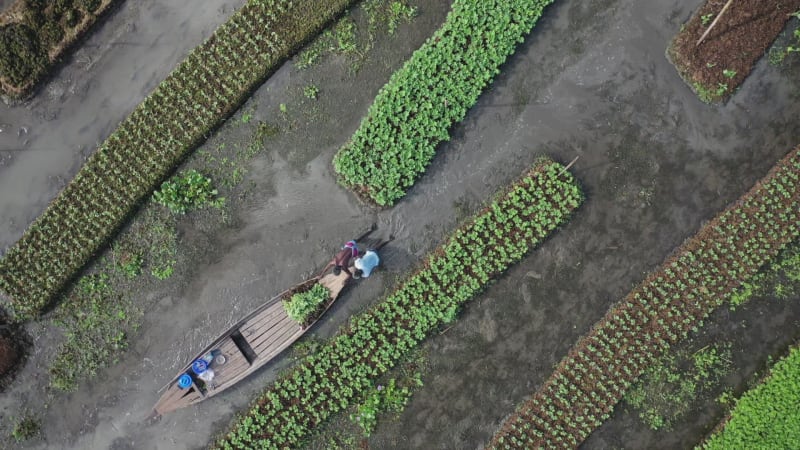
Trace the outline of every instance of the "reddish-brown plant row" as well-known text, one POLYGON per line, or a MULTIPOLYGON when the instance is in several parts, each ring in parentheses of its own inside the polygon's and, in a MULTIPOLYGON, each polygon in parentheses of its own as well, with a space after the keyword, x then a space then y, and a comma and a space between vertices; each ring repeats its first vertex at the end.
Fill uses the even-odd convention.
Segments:
POLYGON ((489 446, 495 449, 576 447, 607 418, 635 379, 665 351, 702 325, 702 321, 745 281, 789 243, 798 237, 798 213, 800 206, 800 149, 795 149, 783 159, 760 181, 734 204, 705 225, 656 270, 606 314, 570 351, 540 388, 503 422, 489 446))

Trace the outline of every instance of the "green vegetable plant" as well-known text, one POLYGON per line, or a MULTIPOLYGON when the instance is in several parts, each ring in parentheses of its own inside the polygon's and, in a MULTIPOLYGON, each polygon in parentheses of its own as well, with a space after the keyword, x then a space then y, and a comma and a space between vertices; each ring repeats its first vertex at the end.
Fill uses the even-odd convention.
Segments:
MULTIPOLYGON (((800 237, 800 146, 777 163, 769 173, 735 203, 706 224, 609 311, 569 352, 539 389, 503 422, 490 443, 488 448, 575 448, 608 417, 638 377, 671 347, 699 328, 707 317, 784 248, 800 237)), ((709 357, 695 362, 708 371, 709 357)))
POLYGON ((317 99, 317 98, 319 94, 319 88, 315 85, 309 85, 303 88, 304 96, 309 99, 317 99))
POLYGON ((325 305, 326 301, 330 299, 330 290, 321 284, 317 283, 307 290, 302 292, 297 292, 287 299, 283 299, 283 304, 288 316, 293 320, 304 326, 309 324, 314 319, 316 315, 325 305))
POLYGON ((767 377, 758 385, 747 392, 735 402, 735 406, 721 428, 696 448, 703 450, 761 448, 796 448, 800 440, 800 409, 797 404, 800 397, 800 348, 794 346, 786 357, 775 363, 767 377))
POLYGON ((41 420, 32 414, 26 414, 15 424, 10 436, 13 437, 16 442, 22 442, 30 439, 38 435, 41 429, 41 420))
POLYGON ((411 389, 406 386, 398 386, 396 379, 390 379, 386 385, 380 384, 374 388, 374 390, 368 394, 364 402, 358 405, 355 413, 351 414, 350 419, 360 427, 365 437, 369 437, 374 430, 377 424, 378 415, 385 412, 399 412, 403 410, 411 396, 411 389))
POLYGON ((425 259, 421 266, 374 307, 356 316, 328 343, 319 348, 263 392, 248 411, 238 417, 226 434, 215 443, 215 447, 226 449, 274 448, 295 447, 316 427, 361 398, 366 399, 356 416, 363 414, 367 432, 380 403, 402 403, 400 392, 390 398, 364 396, 376 380, 403 359, 425 338, 455 318, 455 312, 494 279, 529 252, 565 221, 584 199, 573 177, 560 165, 548 160, 541 160, 517 182, 497 195, 488 206, 457 229, 425 259))
MULTIPOLYGON (((110 240, 142 201, 148 198, 177 166, 239 107, 254 89, 323 26, 352 4, 354 0, 323 0, 312 2, 300 2, 285 0, 249 0, 215 31, 211 37, 191 52, 110 135, 90 157, 75 176, 0 260, 0 302, 15 321, 30 320, 55 299, 56 295, 110 240)), ((0 44, 0 59, 5 48, 0 44)))
POLYGON ((162 184, 159 190, 154 192, 153 197, 155 202, 166 207, 175 214, 184 214, 189 211, 206 206, 220 208, 224 205, 225 199, 217 196, 217 191, 212 185, 211 179, 193 169, 177 175, 162 184))
POLYGON ((400 1, 392 1, 389 5, 389 10, 385 18, 387 29, 387 33, 392 36, 396 31, 400 23, 406 21, 410 21, 417 13, 416 8, 408 5, 400 1))
POLYGON ((461 120, 498 73, 500 67, 534 26, 544 9, 553 0, 488 1, 455 0, 444 24, 392 77, 380 91, 350 142, 339 150, 334 159, 334 166, 341 184, 353 190, 364 199, 380 205, 391 205, 401 198, 432 161, 438 144, 449 139, 449 129, 461 120))

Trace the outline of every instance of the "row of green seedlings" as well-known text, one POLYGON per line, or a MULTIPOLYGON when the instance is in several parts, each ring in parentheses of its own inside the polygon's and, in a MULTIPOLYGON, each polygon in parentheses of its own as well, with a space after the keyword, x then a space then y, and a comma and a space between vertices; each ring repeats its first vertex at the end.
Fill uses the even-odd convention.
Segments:
POLYGON ((0 261, 0 297, 7 296, 4 302, 15 320, 29 319, 39 312, 115 233, 140 202, 154 190, 186 156, 204 141, 276 67, 317 31, 350 4, 353 0, 329 0, 317 2, 293 2, 286 0, 250 0, 225 23, 204 43, 195 49, 120 125, 87 161, 75 177, 0 261))
POLYGON ((401 198, 431 162, 438 144, 449 139, 449 129, 461 120, 498 73, 500 67, 535 25, 543 10, 553 0, 489 0, 485 1, 455 0, 443 26, 397 71, 380 91, 350 142, 339 150, 333 162, 341 184, 353 190, 365 200, 382 205, 391 205, 401 198))
POLYGON ((700 327, 707 316, 784 247, 798 237, 800 202, 800 156, 797 148, 775 166, 770 173, 734 204, 705 225, 697 234, 682 245, 659 269, 652 273, 599 321, 588 334, 578 342, 534 395, 505 420, 491 442, 490 447, 498 449, 576 447, 607 418, 633 382, 669 348, 700 327))
POLYGON ((28 94, 72 43, 88 31, 93 24, 118 0, 18 0, 0 16, 0 94, 17 99, 21 98, 28 94))
POLYGON ((738 399, 723 428, 715 433, 697 448, 704 450, 762 448, 784 449, 797 448, 800 443, 800 409, 797 404, 800 397, 800 347, 795 347, 790 350, 789 355, 774 364, 765 380, 738 399))
POLYGON ((439 247, 427 257, 421 267, 375 307, 353 318, 334 339, 278 380, 259 397, 248 412, 238 417, 228 433, 216 442, 217 448, 280 448, 297 445, 305 439, 311 430, 356 400, 376 379, 400 361, 406 354, 440 326, 455 319, 458 309, 512 264, 516 262, 560 225, 565 222, 582 201, 582 194, 573 177, 561 165, 544 159, 514 185, 500 194, 490 205, 459 228, 439 247))

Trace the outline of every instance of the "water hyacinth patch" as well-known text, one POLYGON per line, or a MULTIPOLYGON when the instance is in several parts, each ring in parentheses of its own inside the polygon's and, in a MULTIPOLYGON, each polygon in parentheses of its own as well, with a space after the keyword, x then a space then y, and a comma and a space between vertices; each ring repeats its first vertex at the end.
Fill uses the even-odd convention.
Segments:
POLYGON ((335 169, 342 184, 367 199, 379 205, 391 205, 401 198, 431 162, 438 144, 449 139, 448 129, 462 120, 484 90, 489 86, 503 64, 534 26, 545 8, 553 0, 487 0, 483 1, 455 0, 444 24, 391 78, 381 90, 349 143, 340 149, 334 160, 335 169))
POLYGON ((374 385, 374 381, 395 365, 423 340, 442 325, 455 318, 455 312, 484 288, 490 280, 496 278, 540 243, 553 231, 566 221, 583 200, 582 192, 571 175, 562 165, 543 159, 519 181, 499 194, 489 206, 453 232, 447 240, 430 254, 419 268, 376 306, 353 318, 346 327, 329 342, 268 388, 246 413, 237 418, 230 431, 214 445, 219 449, 281 448, 297 446, 317 426, 361 397, 362 392, 374 385))

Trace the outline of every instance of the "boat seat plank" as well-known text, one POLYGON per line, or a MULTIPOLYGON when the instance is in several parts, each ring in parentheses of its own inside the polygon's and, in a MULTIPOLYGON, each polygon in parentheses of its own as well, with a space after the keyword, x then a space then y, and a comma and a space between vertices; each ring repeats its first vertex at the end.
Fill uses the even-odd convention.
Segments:
POLYGON ((232 333, 230 337, 231 342, 233 343, 236 349, 246 360, 250 365, 256 359, 257 355, 248 342, 242 335, 239 331, 235 331, 237 332, 232 333))
POLYGON ((212 365, 215 375, 213 382, 218 385, 226 382, 226 380, 231 379, 239 372, 248 367, 251 363, 235 342, 232 336, 229 336, 219 348, 219 349, 226 359, 226 363, 221 365, 217 364, 212 365))

